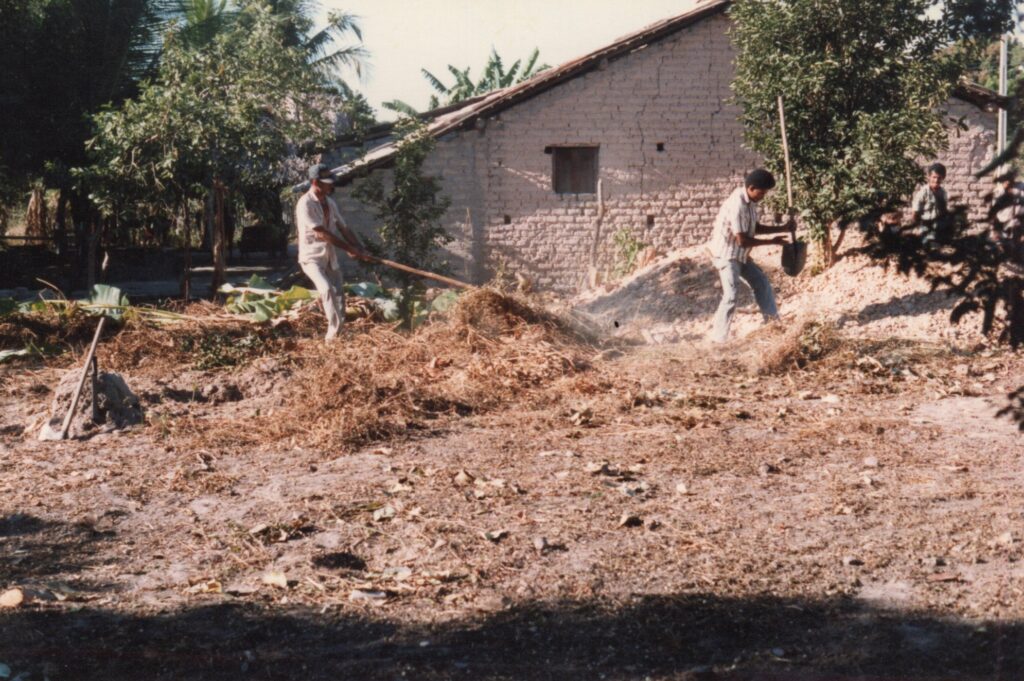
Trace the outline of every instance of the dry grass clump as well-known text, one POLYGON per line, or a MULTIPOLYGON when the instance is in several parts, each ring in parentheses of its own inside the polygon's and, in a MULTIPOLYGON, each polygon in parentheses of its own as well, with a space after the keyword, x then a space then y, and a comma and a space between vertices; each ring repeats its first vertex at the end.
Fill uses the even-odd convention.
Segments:
POLYGON ((784 373, 805 368, 811 363, 819 361, 840 347, 841 338, 833 321, 817 319, 798 320, 787 328, 772 324, 760 333, 750 335, 753 342, 751 359, 752 369, 763 375, 784 373))
POLYGON ((322 337, 326 324, 318 306, 307 305, 289 317, 276 319, 272 324, 255 324, 243 316, 226 314, 221 306, 207 301, 190 303, 181 311, 185 318, 172 324, 156 325, 129 318, 122 331, 100 347, 101 362, 115 370, 139 373, 170 375, 183 366, 201 370, 235 367, 262 356, 286 354, 294 351, 299 339, 322 337))
MULTIPOLYGON (((99 319, 73 307, 68 310, 51 310, 29 314, 15 313, 4 317, 0 324, 0 349, 16 349, 31 346, 49 352, 56 352, 83 347, 90 343, 99 319)), ((104 334, 105 338, 117 333, 117 328, 110 324, 104 334)))
POLYGON ((283 440, 318 448, 354 446, 424 428, 443 417, 480 413, 523 398, 556 379, 586 370, 593 348, 550 315, 489 289, 464 294, 451 315, 407 334, 383 325, 366 326, 364 330, 348 329, 341 341, 327 344, 314 340, 298 344, 296 356, 299 365, 286 398, 286 406, 272 415, 238 424, 221 423, 203 430, 221 441, 254 446, 274 444, 283 440))

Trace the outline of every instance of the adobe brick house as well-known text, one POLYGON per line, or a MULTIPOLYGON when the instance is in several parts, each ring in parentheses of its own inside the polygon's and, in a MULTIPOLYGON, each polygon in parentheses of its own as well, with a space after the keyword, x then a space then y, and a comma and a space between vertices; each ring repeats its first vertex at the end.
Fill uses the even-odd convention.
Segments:
MULTIPOLYGON (((584 285, 589 266, 607 267, 613 255, 612 237, 623 228, 662 251, 706 241, 720 202, 760 159, 744 148, 739 106, 730 103, 734 53, 730 40, 726 0, 710 0, 685 13, 653 25, 579 59, 549 70, 526 82, 436 113, 428 127, 439 141, 428 163, 428 172, 439 176, 452 203, 445 222, 456 239, 451 248, 454 274, 481 283, 504 261, 509 270, 524 273, 540 288, 569 294, 584 285)), ((948 106, 950 117, 965 119, 967 131, 950 130, 950 149, 939 158, 951 169, 947 184, 952 196, 968 200, 977 211, 987 187, 970 176, 994 154, 996 119, 994 93, 974 86, 962 88, 948 106)), ((385 172, 395 150, 390 142, 371 150, 363 159, 336 169, 345 180, 364 172, 385 172)), ((359 230, 373 226, 372 216, 350 198, 351 186, 342 186, 336 195, 349 223, 359 230)))

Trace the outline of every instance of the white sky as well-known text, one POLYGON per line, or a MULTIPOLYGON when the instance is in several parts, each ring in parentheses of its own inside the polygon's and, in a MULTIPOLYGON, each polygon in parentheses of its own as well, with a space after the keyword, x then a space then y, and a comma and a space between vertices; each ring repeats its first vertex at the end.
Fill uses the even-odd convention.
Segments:
POLYGON ((540 51, 540 62, 555 66, 599 48, 622 36, 661 19, 680 14, 695 5, 694 0, 322 0, 322 11, 342 10, 359 16, 365 46, 371 53, 370 68, 361 83, 350 82, 365 95, 382 120, 393 116, 380 106, 382 101, 401 99, 420 109, 425 108, 432 90, 419 71, 425 67, 448 85, 454 80, 447 68, 448 63, 463 68, 471 66, 470 76, 478 77, 493 46, 508 66, 517 59, 524 59, 536 46, 540 51))

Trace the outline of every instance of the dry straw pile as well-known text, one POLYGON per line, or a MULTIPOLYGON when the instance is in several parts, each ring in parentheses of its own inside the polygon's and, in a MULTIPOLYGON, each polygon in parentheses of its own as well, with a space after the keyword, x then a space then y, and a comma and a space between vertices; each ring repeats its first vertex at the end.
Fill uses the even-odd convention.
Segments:
POLYGON ((482 413, 542 392, 560 379, 587 370, 594 349, 588 341, 554 317, 517 300, 486 288, 463 295, 452 314, 408 333, 377 323, 348 329, 342 339, 328 344, 312 339, 297 340, 294 357, 298 365, 284 397, 286 406, 270 415, 238 421, 203 422, 192 432, 208 446, 232 445, 270 447, 284 443, 321 448, 346 448, 420 429, 447 417, 482 413))

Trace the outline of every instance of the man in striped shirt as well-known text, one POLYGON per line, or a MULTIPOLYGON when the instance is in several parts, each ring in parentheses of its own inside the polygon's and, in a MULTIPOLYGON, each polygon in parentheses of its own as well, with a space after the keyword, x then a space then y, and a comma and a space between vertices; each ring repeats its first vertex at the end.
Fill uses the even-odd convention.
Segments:
POLYGON ((721 344, 727 340, 732 318, 736 307, 736 299, 740 278, 749 285, 765 320, 778 319, 778 314, 773 290, 766 275, 749 257, 750 248, 768 245, 780 245, 786 243, 785 237, 781 236, 761 240, 754 235, 788 232, 792 229, 791 221, 781 226, 758 225, 757 205, 775 185, 775 178, 765 169, 756 169, 747 174, 743 186, 734 190, 720 208, 709 245, 713 265, 718 272, 723 290, 723 296, 716 314, 710 340, 721 344))

